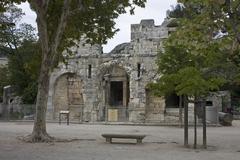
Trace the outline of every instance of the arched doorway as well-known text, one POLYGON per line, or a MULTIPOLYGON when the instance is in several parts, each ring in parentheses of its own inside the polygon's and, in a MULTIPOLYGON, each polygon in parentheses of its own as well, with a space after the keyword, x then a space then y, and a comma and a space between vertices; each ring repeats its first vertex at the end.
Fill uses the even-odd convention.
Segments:
POLYGON ((129 92, 129 79, 126 71, 122 68, 116 65, 109 67, 107 71, 103 75, 104 87, 103 85, 104 93, 104 102, 106 107, 105 110, 105 120, 110 121, 119 121, 121 122, 128 121, 128 112, 129 92))
POLYGON ((75 120, 82 121, 83 115, 83 106, 84 106, 82 90, 82 82, 80 78, 80 77, 75 74, 71 73, 65 73, 58 78, 55 83, 53 99, 54 113, 54 119, 57 119, 60 111, 63 110, 69 110, 70 112, 70 120, 75 120))

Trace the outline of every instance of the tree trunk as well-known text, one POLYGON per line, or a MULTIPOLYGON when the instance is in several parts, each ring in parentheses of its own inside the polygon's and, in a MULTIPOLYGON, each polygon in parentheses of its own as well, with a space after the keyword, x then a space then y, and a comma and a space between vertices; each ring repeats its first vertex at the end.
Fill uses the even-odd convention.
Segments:
POLYGON ((42 54, 45 55, 42 60, 42 64, 41 67, 39 80, 38 85, 38 90, 36 106, 36 112, 33 130, 32 134, 30 137, 30 141, 35 142, 44 142, 49 141, 53 138, 47 134, 46 127, 46 113, 48 96, 49 86, 50 73, 50 69, 49 64, 50 66, 50 61, 49 54, 42 54))
POLYGON ((207 149, 207 140, 206 125, 206 102, 204 98, 201 105, 201 106, 203 109, 202 117, 203 129, 203 148, 206 149, 207 149))
POLYGON ((47 11, 42 4, 41 1, 31 1, 30 4, 32 8, 36 11, 37 17, 38 32, 40 44, 41 44, 42 60, 40 74, 38 81, 38 89, 36 105, 36 109, 34 125, 32 133, 27 139, 27 141, 36 142, 47 142, 52 140, 52 138, 47 134, 46 127, 46 113, 48 96, 49 86, 50 73, 52 58, 52 54, 50 49, 48 33, 47 16, 47 11))
POLYGON ((64 0, 63 6, 60 19, 59 18, 59 23, 56 27, 56 31, 52 40, 49 39, 48 23, 47 18, 47 9, 48 1, 39 1, 35 0, 30 2, 31 7, 36 11, 37 17, 38 33, 42 51, 42 60, 39 80, 38 83, 38 90, 36 106, 36 112, 33 130, 32 134, 28 137, 29 141, 36 142, 44 142, 53 140, 53 138, 48 135, 46 129, 46 115, 48 95, 49 88, 50 72, 52 68, 54 63, 57 59, 57 50, 59 46, 61 40, 67 23, 67 19, 69 12, 71 0, 64 0))
POLYGON ((187 96, 184 95, 184 146, 187 147, 188 147, 188 101, 187 96))

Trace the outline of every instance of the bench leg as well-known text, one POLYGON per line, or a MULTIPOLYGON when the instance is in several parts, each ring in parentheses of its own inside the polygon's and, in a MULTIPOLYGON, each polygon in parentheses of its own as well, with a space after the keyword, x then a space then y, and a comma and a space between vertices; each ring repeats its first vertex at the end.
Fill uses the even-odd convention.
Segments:
POLYGON ((59 126, 61 123, 61 114, 59 112, 59 126))
POLYGON ((112 143, 112 138, 106 138, 106 142, 112 143))
POLYGON ((69 125, 69 114, 67 114, 67 125, 69 125))
POLYGON ((137 143, 142 143, 142 139, 137 139, 137 143))

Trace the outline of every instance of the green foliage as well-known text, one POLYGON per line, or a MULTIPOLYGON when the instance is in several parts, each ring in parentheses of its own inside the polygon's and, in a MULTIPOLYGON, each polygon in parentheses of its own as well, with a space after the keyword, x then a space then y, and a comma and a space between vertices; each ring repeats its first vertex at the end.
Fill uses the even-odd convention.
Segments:
POLYGON ((13 54, 17 52, 17 48, 22 45, 22 44, 25 40, 32 41, 36 41, 35 29, 32 26, 28 24, 22 23, 21 25, 20 21, 22 17, 24 14, 21 9, 13 5, 9 5, 11 6, 6 7, 6 11, 1 13, 0 11, 0 22, 4 22, 3 23, 0 27, 0 47, 1 53, 9 54, 13 54))
MULTIPOLYGON (((40 7, 42 10, 41 12, 46 12, 43 16, 46 23, 49 45, 54 45, 56 39, 56 35, 58 35, 58 27, 61 26, 61 19, 65 13, 66 17, 64 22, 68 26, 62 30, 63 36, 59 39, 60 43, 58 46, 58 50, 60 54, 67 47, 74 45, 74 40, 78 40, 84 35, 87 39, 87 43, 94 43, 101 44, 106 43, 107 39, 112 37, 119 30, 115 28, 114 18, 115 20, 119 15, 127 12, 125 8, 130 8, 132 15, 135 7, 136 6, 144 7, 146 0, 134 0, 131 2, 130 0, 112 1, 86 0, 82 1, 76 0, 69 0, 67 5, 64 0, 57 1, 49 1, 47 9, 43 8, 34 1, 29 1, 32 8, 37 14, 38 17, 40 13, 40 7)), ((42 0, 42 4, 44 1, 42 0)))
POLYGON ((19 3, 27 1, 25 0, 2 0, 4 1, 0 1, 0 12, 2 12, 6 11, 6 9, 8 6, 14 4, 12 3, 21 4, 19 3))
POLYGON ((22 10, 13 5, 9 5, 5 8, 5 12, 0 13, 0 20, 6 24, 0 26, 0 52, 8 57, 9 61, 8 68, 3 71, 9 73, 2 73, 0 81, 1 93, 2 95, 2 90, 3 86, 10 85, 15 86, 17 94, 23 98, 23 103, 34 103, 36 98, 37 90, 37 81, 39 73, 41 58, 40 49, 39 45, 36 41, 35 29, 31 25, 27 24, 19 24, 21 19, 24 14, 22 10))
POLYGON ((28 103, 30 104, 35 102, 37 91, 37 81, 39 73, 40 68, 41 56, 40 52, 39 45, 38 43, 34 42, 25 41, 22 46, 18 48, 18 52, 9 56, 9 65, 10 79, 10 83, 15 86, 16 86, 18 95, 22 96, 23 100, 24 103, 28 103))
MULTIPOLYGON (((205 41, 202 39, 203 44, 207 44, 209 41, 211 45, 212 40, 221 41, 221 48, 227 52, 232 56, 228 57, 234 62, 237 62, 236 65, 239 65, 239 58, 240 52, 239 54, 240 36, 240 11, 239 13, 240 4, 238 0, 235 1, 231 0, 196 0, 192 1, 184 0, 180 0, 177 2, 181 2, 185 6, 185 10, 190 11, 190 13, 195 13, 192 8, 198 8, 198 12, 196 14, 192 14, 192 16, 186 16, 181 19, 183 25, 187 24, 185 30, 192 31, 189 33, 196 33, 199 31, 207 35, 205 41), (219 33, 228 33, 224 35, 214 39, 219 33)), ((191 45, 193 43, 190 43, 190 47, 191 45)), ((202 41, 197 41, 200 42, 202 41)))
POLYGON ((168 10, 168 16, 171 18, 180 18, 184 17, 185 11, 185 10, 181 4, 177 4, 176 6, 172 6, 172 9, 170 10, 168 10))
POLYGON ((238 26, 240 23, 239 17, 231 17, 227 18, 226 15, 230 10, 224 8, 227 6, 232 8, 230 14, 237 14, 236 10, 233 6, 234 4, 240 7, 239 1, 237 5, 234 1, 229 5, 225 3, 216 3, 216 1, 204 0, 196 0, 192 1, 184 0, 180 1, 184 7, 175 7, 175 10, 170 12, 170 17, 177 18, 173 21, 177 21, 178 26, 176 32, 172 33, 168 39, 163 43, 164 49, 159 54, 157 62, 159 67, 159 71, 162 75, 158 83, 148 85, 159 95, 167 95, 174 92, 179 95, 198 96, 209 94, 207 92, 218 90, 225 84, 233 84, 237 80, 237 76, 239 72, 239 44, 237 44, 239 32, 230 25, 234 22, 238 26), (223 36, 217 36, 220 32, 223 36), (231 26, 227 28, 224 26, 231 26))
POLYGON ((177 78, 176 74, 164 74, 157 83, 149 83, 146 88, 152 91, 153 94, 158 96, 162 96, 166 95, 167 96, 171 94, 175 91, 176 83, 177 85, 177 81, 176 77, 177 78))
POLYGON ((194 66, 195 63, 194 62, 195 56, 186 51, 186 49, 182 46, 173 45, 169 46, 165 43, 164 53, 162 52, 158 54, 157 65, 158 63, 159 68, 159 72, 163 74, 167 74, 176 73, 178 70, 187 66, 194 66))
POLYGON ((202 73, 202 72, 198 70, 194 67, 185 67, 181 69, 180 69, 175 73, 167 74, 161 75, 163 76, 159 79, 158 83, 153 83, 149 85, 150 89, 152 89, 156 95, 162 96, 166 95, 170 95, 171 93, 175 93, 178 95, 199 96, 208 94, 209 91, 212 91, 219 90, 219 87, 223 85, 226 82, 224 78, 219 77, 215 77, 205 78, 202 73))
POLYGON ((194 67, 186 67, 186 68, 179 70, 178 74, 176 75, 177 77, 177 84, 175 88, 175 92, 179 95, 183 95, 196 96, 206 95, 209 91, 219 90, 219 86, 223 85, 225 82, 226 81, 222 78, 218 77, 212 77, 207 79, 202 75, 201 71, 198 70, 194 67))
POLYGON ((31 80, 29 84, 24 89, 21 95, 23 103, 28 104, 34 104, 36 103, 37 89, 37 81, 31 80))

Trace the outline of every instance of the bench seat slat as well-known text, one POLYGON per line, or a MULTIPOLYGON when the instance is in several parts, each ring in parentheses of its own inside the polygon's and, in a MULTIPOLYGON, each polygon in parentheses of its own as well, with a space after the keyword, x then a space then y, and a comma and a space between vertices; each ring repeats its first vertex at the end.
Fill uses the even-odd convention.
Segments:
POLYGON ((147 135, 139 135, 125 134, 102 134, 103 137, 108 138, 119 138, 134 139, 142 139, 147 135))
POLYGON ((142 143, 142 139, 147 135, 138 135, 134 134, 136 135, 132 134, 102 134, 103 137, 106 138, 106 141, 112 143, 112 138, 128 139, 136 139, 137 141, 137 143, 142 143))

